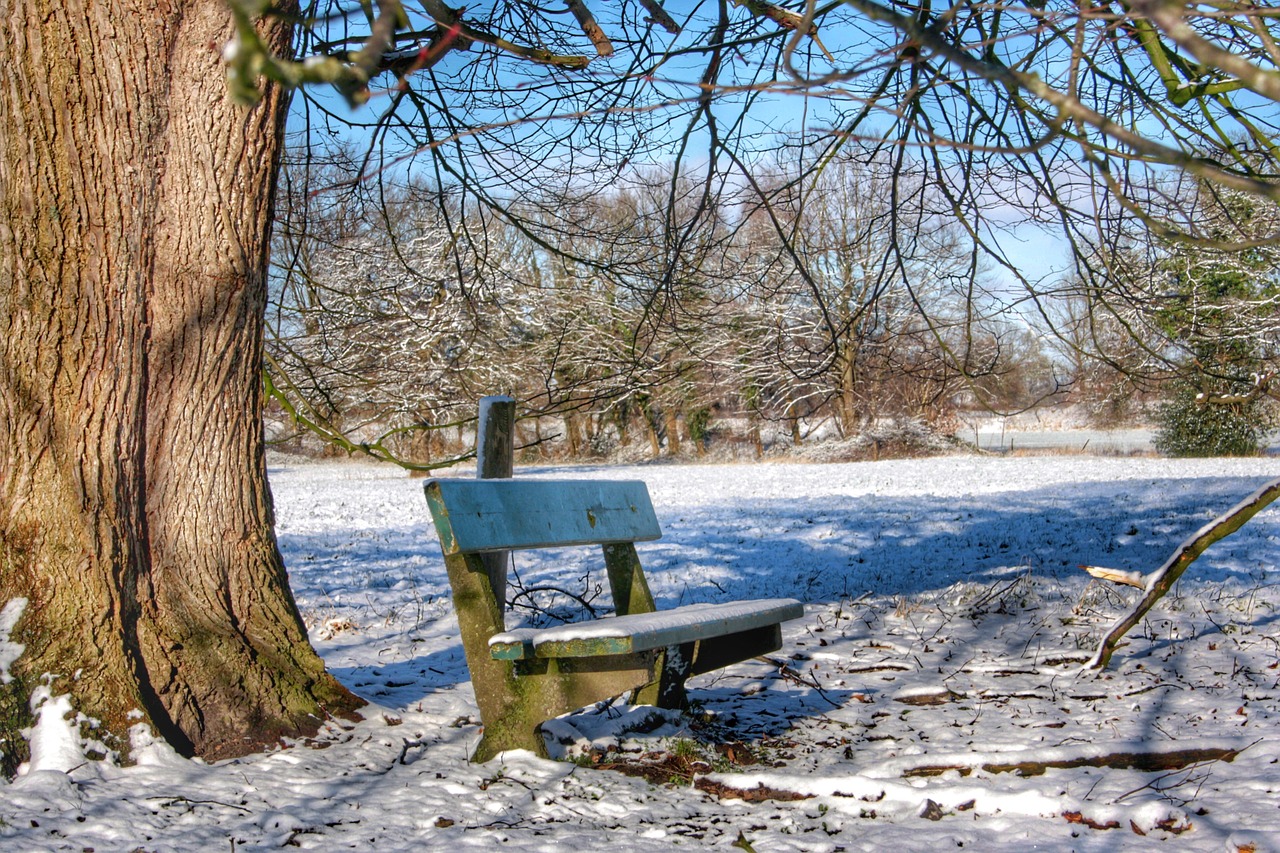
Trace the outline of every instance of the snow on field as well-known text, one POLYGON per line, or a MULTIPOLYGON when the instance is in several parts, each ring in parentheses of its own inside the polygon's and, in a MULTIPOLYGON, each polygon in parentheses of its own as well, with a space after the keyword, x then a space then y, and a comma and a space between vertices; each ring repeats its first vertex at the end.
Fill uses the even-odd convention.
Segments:
MULTIPOLYGON (((665 536, 639 548, 660 605, 794 596, 806 602, 805 618, 785 624, 782 651, 693 681, 694 713, 683 715, 613 704, 550 723, 559 762, 513 753, 481 766, 465 760, 480 735, 440 554, 417 480, 371 465, 278 463, 271 468, 282 545, 300 607, 332 672, 373 704, 359 723, 327 724, 318 736, 277 751, 210 766, 178 757, 139 727, 130 764, 84 761, 69 772, 41 768, 0 787, 0 849, 20 851, 355 849, 667 850, 674 846, 790 851, 978 849, 983 851, 1280 850, 1280 510, 1272 507, 1205 555, 1099 676, 1077 674, 1095 639, 1137 591, 1088 581, 1077 563, 1150 571, 1183 538, 1280 471, 1280 459, 1178 461, 1081 457, 955 458, 832 465, 655 466, 520 470, 519 476, 632 478, 648 482, 665 536), (1152 755, 1165 755, 1174 769, 1142 769, 1152 755)), ((553 585, 590 600, 605 577, 594 553, 516 556, 525 617, 538 621, 567 609, 544 590, 553 585)))

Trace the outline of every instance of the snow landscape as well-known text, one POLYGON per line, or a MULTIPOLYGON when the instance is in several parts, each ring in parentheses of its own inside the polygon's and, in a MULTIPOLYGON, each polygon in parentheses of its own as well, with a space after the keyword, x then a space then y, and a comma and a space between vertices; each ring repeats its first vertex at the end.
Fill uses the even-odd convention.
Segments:
MULTIPOLYGON (((0 786, 0 848, 6 851, 371 850, 659 850, 712 847, 767 851, 981 850, 985 851, 1280 850, 1280 509, 1270 508, 1206 554, 1130 637, 1104 675, 1078 674, 1099 636, 1139 591, 1088 579, 1079 563, 1150 572, 1188 535, 1280 472, 1280 459, 1184 460, 1074 456, 953 456, 875 463, 523 468, 516 476, 642 479, 648 484, 665 537, 638 547, 659 606, 792 596, 806 602, 805 617, 785 624, 781 651, 692 681, 693 711, 684 715, 613 703, 547 724, 555 762, 512 752, 481 766, 466 761, 480 734, 440 553, 418 481, 391 467, 275 459, 271 469, 280 540, 302 614, 332 673, 371 704, 360 722, 327 724, 316 737, 269 753, 212 765, 182 758, 138 728, 128 755, 95 760, 103 748, 74 734, 56 677, 46 686, 28 773, 0 786)), ((509 623, 582 609, 571 597, 551 598, 553 585, 607 610, 598 550, 515 556, 519 603, 509 623)), ((7 638, 19 605, 10 602, 0 618, 0 675, 21 651, 7 638)))

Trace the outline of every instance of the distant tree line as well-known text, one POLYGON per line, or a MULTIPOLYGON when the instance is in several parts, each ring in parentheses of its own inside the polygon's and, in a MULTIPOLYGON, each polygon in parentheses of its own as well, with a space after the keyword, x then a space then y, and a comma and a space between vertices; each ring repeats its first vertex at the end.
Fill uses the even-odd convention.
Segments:
POLYGON ((757 167, 752 183, 708 191, 698 180, 658 167, 629 170, 605 193, 543 182, 531 195, 478 206, 463 193, 413 178, 360 180, 357 156, 342 147, 288 165, 278 211, 266 378, 285 437, 422 467, 442 465, 466 449, 476 399, 488 393, 510 393, 521 402, 521 439, 546 453, 589 458, 629 446, 631 456, 701 455, 713 440, 759 456, 769 444, 795 448, 816 432, 825 438, 949 435, 964 412, 1013 413, 1046 403, 1076 403, 1099 427, 1153 418, 1160 427, 1159 448, 1176 456, 1255 452, 1273 420, 1280 252, 1262 236, 1275 230, 1273 206, 1246 195, 1196 185, 1191 203, 1233 243, 1229 249, 1163 237, 1131 222, 1097 243, 1087 270, 1017 311, 993 288, 991 272, 974 264, 974 246, 921 170, 869 148, 846 145, 817 170, 775 159, 757 167), (1248 237, 1258 244, 1244 253, 1234 244, 1248 237))
POLYGON ((606 194, 578 195, 568 184, 507 202, 509 217, 465 202, 466 196, 414 180, 362 182, 350 152, 287 166, 277 228, 268 349, 268 389, 293 423, 339 447, 415 465, 438 465, 457 452, 478 396, 506 392, 519 399, 526 442, 556 440, 557 451, 579 458, 634 444, 650 456, 704 452, 712 435, 762 454, 768 436, 799 445, 812 431, 849 440, 887 421, 951 433, 958 408, 1022 409, 1062 390, 1038 335, 988 293, 988 274, 971 266, 972 248, 921 173, 915 180, 875 151, 846 146, 807 185, 791 180, 782 160, 760 166, 753 186, 723 187, 710 196, 697 181, 661 168, 631 170, 606 194))

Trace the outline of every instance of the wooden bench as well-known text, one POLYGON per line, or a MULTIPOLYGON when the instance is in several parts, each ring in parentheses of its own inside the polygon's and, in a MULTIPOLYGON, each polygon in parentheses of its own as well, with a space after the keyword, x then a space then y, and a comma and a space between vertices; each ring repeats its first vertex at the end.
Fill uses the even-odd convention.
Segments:
POLYGON ((427 500, 444 554, 464 649, 485 731, 472 759, 485 762, 503 750, 522 749, 547 754, 539 727, 543 721, 631 690, 633 702, 671 708, 685 707, 685 679, 778 649, 781 645, 780 622, 802 616, 802 605, 792 598, 693 605, 657 612, 633 543, 657 539, 662 535, 644 483, 635 481, 448 480, 429 480, 425 486, 427 500), (491 552, 600 544, 617 615, 553 628, 505 630, 505 588, 497 589, 482 557, 491 552))

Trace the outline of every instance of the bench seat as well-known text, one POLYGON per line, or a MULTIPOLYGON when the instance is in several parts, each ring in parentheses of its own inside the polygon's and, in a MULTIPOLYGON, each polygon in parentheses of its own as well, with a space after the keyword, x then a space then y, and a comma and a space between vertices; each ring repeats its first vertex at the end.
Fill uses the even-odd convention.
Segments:
POLYGON ((692 604, 670 610, 610 617, 540 629, 517 629, 496 634, 489 639, 490 653, 495 660, 525 660, 535 658, 591 657, 628 654, 735 634, 801 617, 804 610, 800 602, 792 599, 767 599, 715 604, 692 604))

